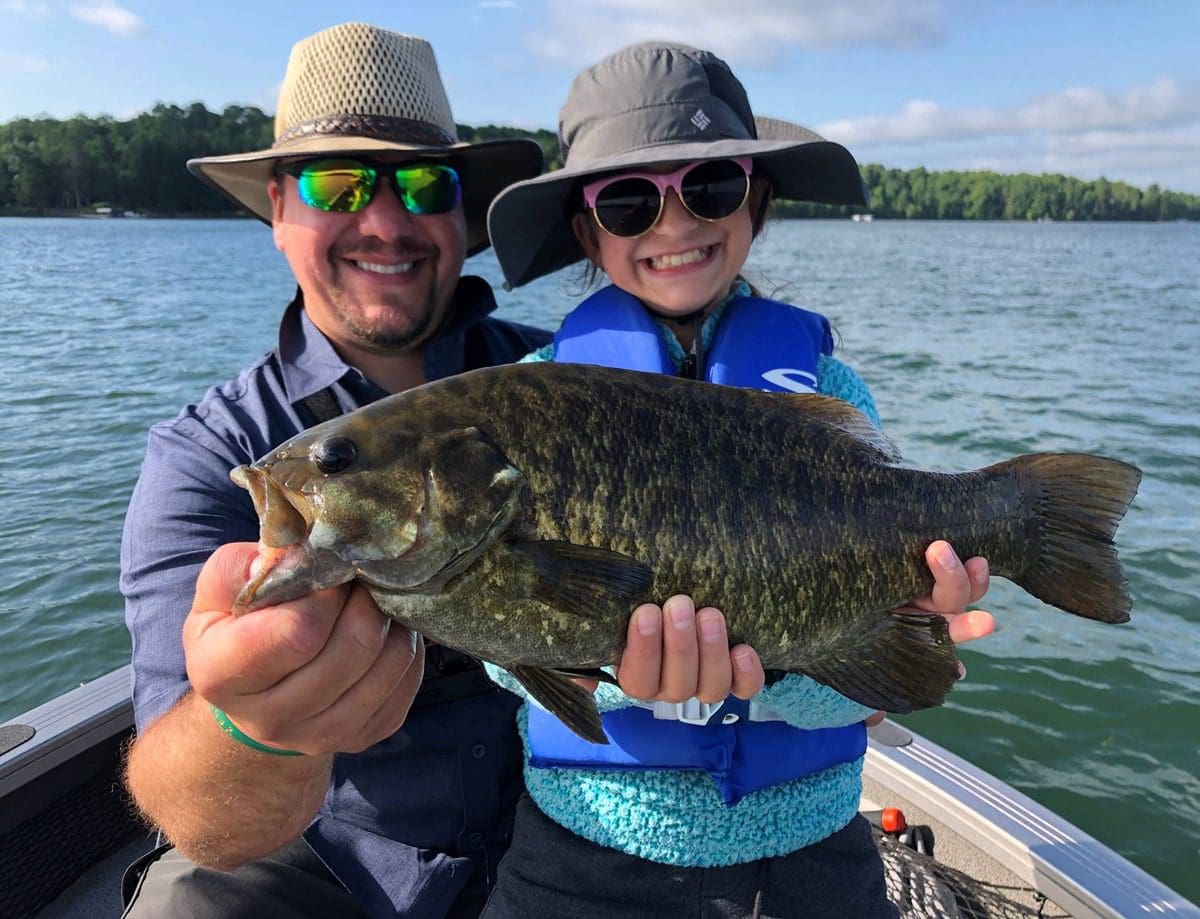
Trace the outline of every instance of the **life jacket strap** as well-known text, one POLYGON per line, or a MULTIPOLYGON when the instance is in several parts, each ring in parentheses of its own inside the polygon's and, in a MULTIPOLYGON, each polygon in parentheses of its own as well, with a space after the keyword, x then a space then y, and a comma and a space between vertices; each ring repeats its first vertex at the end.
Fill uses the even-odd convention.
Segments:
POLYGON ((557 768, 650 771, 693 770, 708 772, 724 804, 731 807, 752 791, 795 780, 863 756, 866 748, 866 731, 863 723, 837 728, 800 730, 780 721, 756 722, 749 720, 749 703, 730 696, 704 727, 679 721, 655 721, 652 711, 637 706, 603 713, 602 720, 609 744, 594 744, 580 738, 553 715, 535 704, 528 705, 526 726, 531 769, 557 768))

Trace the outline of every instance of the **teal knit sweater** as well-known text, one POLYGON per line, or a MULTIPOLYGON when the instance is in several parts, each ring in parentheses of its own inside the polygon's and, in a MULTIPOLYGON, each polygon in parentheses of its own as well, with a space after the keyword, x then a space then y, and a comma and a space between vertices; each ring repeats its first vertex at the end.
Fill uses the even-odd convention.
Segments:
MULTIPOLYGON (((677 866, 714 867, 784 855, 824 839, 846 825, 856 813, 861 792, 862 759, 841 764, 791 782, 752 792, 731 808, 724 804, 707 772, 539 768, 529 767, 527 723, 529 696, 507 672, 489 663, 486 669, 493 680, 528 700, 518 713, 518 725, 526 750, 525 780, 530 796, 544 813, 569 830, 596 843, 647 859, 677 866)), ((762 691, 755 699, 794 726, 802 728, 834 727, 857 723, 872 711, 807 677, 792 674, 762 691)), ((818 392, 850 401, 878 426, 880 420, 868 387, 852 369, 832 356, 820 357, 818 392)), ((634 702, 614 685, 600 684, 594 697, 601 712, 630 706, 634 702)), ((723 303, 701 327, 702 340, 707 346, 724 311, 723 303)), ((678 367, 685 357, 673 335, 663 326, 664 337, 678 367)), ((523 358, 524 362, 553 360, 555 347, 551 344, 523 358)), ((734 295, 749 293, 743 286, 734 295)))

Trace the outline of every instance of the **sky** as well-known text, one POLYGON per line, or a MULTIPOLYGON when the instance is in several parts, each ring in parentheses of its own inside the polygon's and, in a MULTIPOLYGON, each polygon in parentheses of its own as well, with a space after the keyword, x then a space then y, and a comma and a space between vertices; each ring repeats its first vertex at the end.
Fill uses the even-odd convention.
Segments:
POLYGON ((160 102, 187 105, 198 100, 216 112, 233 103, 254 104, 272 113, 292 43, 338 21, 364 21, 430 40, 458 123, 556 129, 559 107, 576 72, 632 41, 662 38, 686 42, 722 55, 745 85, 755 113, 799 122, 848 147, 859 161, 893 167, 1067 174, 1200 194, 1200 0, 1006 0, 445 0, 319 3, 212 0, 0 0, 0 118, 105 114, 124 120, 160 102))

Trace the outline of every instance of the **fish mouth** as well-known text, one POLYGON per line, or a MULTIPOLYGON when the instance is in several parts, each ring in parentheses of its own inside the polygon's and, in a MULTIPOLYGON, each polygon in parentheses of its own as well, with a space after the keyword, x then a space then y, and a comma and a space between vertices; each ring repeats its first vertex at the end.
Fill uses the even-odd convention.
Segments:
POLYGON ((285 547, 304 540, 311 530, 313 519, 313 512, 310 500, 303 493, 280 486, 271 475, 260 467, 242 465, 231 471, 230 476, 233 482, 248 491, 260 521, 260 542, 264 545, 276 549, 285 547))
POLYGON ((311 499, 302 492, 282 486, 265 470, 256 466, 239 466, 231 472, 231 479, 249 492, 260 520, 259 554, 262 564, 259 570, 242 589, 234 600, 232 610, 236 616, 295 599, 313 592, 344 583, 354 577, 354 568, 329 549, 316 548, 309 544, 314 512, 311 499))

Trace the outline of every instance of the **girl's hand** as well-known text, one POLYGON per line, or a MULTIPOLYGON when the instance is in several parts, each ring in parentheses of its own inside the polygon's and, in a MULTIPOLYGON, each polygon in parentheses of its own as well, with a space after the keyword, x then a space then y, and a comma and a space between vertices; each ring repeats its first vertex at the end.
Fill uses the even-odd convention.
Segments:
POLYGON ((618 683, 626 694, 636 699, 673 702, 681 702, 694 697, 703 702, 720 702, 731 694, 747 700, 761 690, 766 679, 757 653, 747 645, 728 646, 725 618, 719 610, 709 607, 697 610, 690 596, 676 594, 662 605, 644 604, 636 609, 629 623, 626 646, 617 667, 618 683))
MULTIPOLYGON (((948 542, 939 540, 932 543, 926 549, 925 557, 935 582, 930 595, 913 600, 908 606, 900 608, 894 612, 915 612, 938 613, 947 619, 951 640, 959 644, 989 635, 996 629, 992 614, 983 610, 967 610, 983 597, 989 586, 988 562, 983 557, 973 557, 963 564, 948 542)), ((866 720, 869 727, 884 720, 885 713, 877 712, 866 720)))

